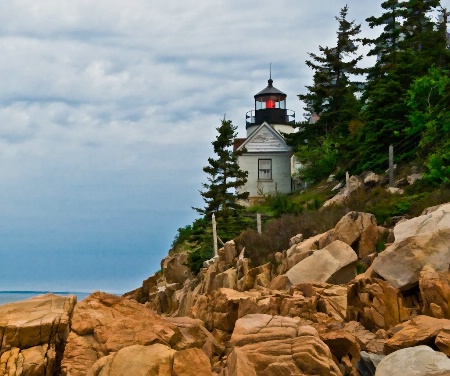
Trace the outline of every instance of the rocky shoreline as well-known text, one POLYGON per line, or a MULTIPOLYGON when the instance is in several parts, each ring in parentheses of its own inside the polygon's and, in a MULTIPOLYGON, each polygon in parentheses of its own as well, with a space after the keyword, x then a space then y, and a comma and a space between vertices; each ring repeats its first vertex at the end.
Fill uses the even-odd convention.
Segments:
POLYGON ((349 212, 333 229, 305 240, 300 234, 292 239, 290 248, 275 255, 276 263, 252 267, 242 250, 237 249, 233 241, 226 243, 214 260, 195 277, 185 265, 187 253, 180 253, 161 260, 162 271, 144 281, 142 286, 122 297, 96 292, 77 304, 74 296, 64 297, 48 294, 24 301, 0 306, 0 375, 62 375, 66 376, 215 375, 227 376, 312 375, 392 376, 401 375, 450 375, 450 272, 450 203, 426 210, 420 217, 399 222, 393 229, 380 227, 370 213, 349 212), (387 239, 386 250, 376 252, 381 239, 387 239), (356 265, 363 265, 368 269, 357 276, 356 265))

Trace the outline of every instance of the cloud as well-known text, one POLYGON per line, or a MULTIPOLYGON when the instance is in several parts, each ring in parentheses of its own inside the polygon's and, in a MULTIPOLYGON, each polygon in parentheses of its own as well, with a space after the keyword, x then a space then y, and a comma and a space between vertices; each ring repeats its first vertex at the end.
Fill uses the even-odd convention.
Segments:
MULTIPOLYGON (((317 52, 318 45, 333 45, 337 26, 334 17, 343 5, 330 0, 316 2, 286 0, 274 1, 200 0, 131 0, 126 2, 115 0, 49 0, 42 2, 27 0, 3 0, 0 4, 0 83, 0 220, 4 225, 0 230, 0 259, 13 273, 0 272, 0 288, 43 288, 94 289, 109 285, 123 291, 137 287, 142 279, 159 268, 159 261, 166 253, 177 228, 190 223, 196 215, 189 207, 203 205, 198 192, 205 177, 202 169, 212 152, 211 142, 224 114, 245 134, 244 114, 254 106, 253 95, 266 86, 271 62, 275 87, 288 94, 288 108, 295 110, 299 121, 304 110, 296 97, 311 80, 312 73, 304 64, 309 52, 317 52)), ((372 13, 379 13, 379 5, 369 0, 349 0, 350 16, 360 22, 372 13)))

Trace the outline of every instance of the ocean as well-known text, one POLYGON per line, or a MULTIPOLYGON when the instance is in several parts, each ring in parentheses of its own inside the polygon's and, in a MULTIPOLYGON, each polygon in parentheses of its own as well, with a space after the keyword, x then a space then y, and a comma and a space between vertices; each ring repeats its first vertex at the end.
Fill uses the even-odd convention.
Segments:
MULTIPOLYGON (((12 302, 24 300, 28 299, 35 296, 45 294, 49 291, 0 291, 0 305, 12 302)), ((79 302, 88 296, 91 293, 79 292, 59 292, 55 291, 54 294, 66 296, 64 295, 77 295, 77 301, 79 302)))

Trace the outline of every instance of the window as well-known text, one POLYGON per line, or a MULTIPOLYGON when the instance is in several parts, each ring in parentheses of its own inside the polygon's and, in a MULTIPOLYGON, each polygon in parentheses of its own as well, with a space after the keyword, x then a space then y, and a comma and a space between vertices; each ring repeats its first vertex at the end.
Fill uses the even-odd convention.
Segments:
POLYGON ((261 180, 271 180, 272 178, 272 160, 270 159, 258 159, 258 179, 261 180))

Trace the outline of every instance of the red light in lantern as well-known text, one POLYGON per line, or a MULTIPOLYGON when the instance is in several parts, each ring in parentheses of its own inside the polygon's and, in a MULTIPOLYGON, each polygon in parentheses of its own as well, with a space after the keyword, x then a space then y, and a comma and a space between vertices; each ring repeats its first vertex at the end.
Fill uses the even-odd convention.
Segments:
POLYGON ((275 108, 275 101, 271 99, 268 99, 266 102, 266 108, 275 108))

